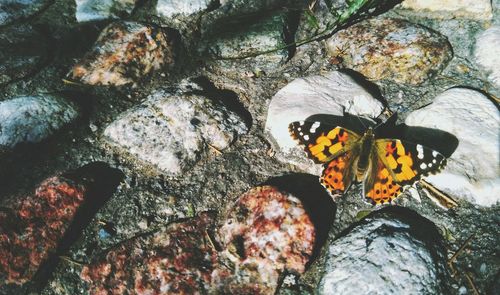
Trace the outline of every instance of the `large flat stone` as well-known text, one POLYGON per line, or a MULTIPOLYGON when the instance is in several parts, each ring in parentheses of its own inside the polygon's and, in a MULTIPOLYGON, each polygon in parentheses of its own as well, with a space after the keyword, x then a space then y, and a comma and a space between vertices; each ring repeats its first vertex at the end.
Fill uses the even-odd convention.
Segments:
POLYGON ((123 114, 120 118, 109 125, 103 133, 109 143, 142 162, 153 166, 162 172, 173 175, 181 173, 198 161, 205 150, 211 146, 221 151, 227 148, 236 139, 238 135, 243 134, 247 131, 247 127, 240 116, 229 110, 225 106, 200 95, 190 94, 175 94, 159 90, 149 96, 147 101, 135 108, 123 114))

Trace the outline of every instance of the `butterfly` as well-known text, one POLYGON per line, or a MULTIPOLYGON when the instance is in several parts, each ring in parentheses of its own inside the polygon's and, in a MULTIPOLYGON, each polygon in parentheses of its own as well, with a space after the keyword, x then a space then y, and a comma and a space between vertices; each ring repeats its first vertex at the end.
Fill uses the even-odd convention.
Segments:
POLYGON ((402 193, 404 187, 413 184, 423 176, 439 171, 446 163, 446 158, 439 152, 420 144, 394 138, 384 138, 381 134, 388 133, 378 129, 388 125, 383 124, 366 128, 361 134, 343 127, 334 125, 316 120, 294 121, 289 124, 290 135, 302 145, 309 158, 315 162, 323 164, 324 168, 320 178, 320 182, 334 199, 346 192, 354 180, 363 183, 363 195, 375 204, 390 203, 402 193))

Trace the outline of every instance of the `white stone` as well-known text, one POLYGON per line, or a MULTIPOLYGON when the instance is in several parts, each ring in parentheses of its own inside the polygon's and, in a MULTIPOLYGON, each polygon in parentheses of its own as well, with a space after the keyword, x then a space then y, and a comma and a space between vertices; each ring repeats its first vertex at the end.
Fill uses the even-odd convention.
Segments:
POLYGON ((474 52, 477 63, 490 73, 488 77, 495 85, 495 86, 500 88, 500 26, 494 26, 481 33, 478 37, 476 41, 475 48, 475 52, 474 52))
POLYGON ((294 164, 311 173, 319 173, 321 165, 313 165, 307 160, 302 148, 289 136, 288 125, 294 121, 301 121, 314 114, 325 114, 342 116, 344 107, 350 113, 356 115, 362 115, 373 118, 379 116, 383 109, 382 103, 375 98, 352 78, 344 73, 334 71, 322 76, 313 76, 295 79, 275 94, 269 105, 265 129, 271 136, 279 151, 275 155, 282 161, 294 164))
POLYGON ((158 14, 163 17, 168 18, 177 15, 188 15, 196 13, 206 9, 211 1, 209 0, 158 0, 156 7, 158 14))
POLYGON ((78 116, 78 111, 76 106, 72 103, 62 98, 52 95, 44 95, 34 96, 24 96, 0 102, 0 145, 11 148, 20 143, 33 143, 41 141, 55 132, 78 116))
POLYGON ((78 22, 83 22, 94 21, 112 18, 116 18, 120 17, 115 12, 122 12, 127 14, 131 13, 135 5, 136 0, 76 0, 76 13, 75 15, 78 22))
POLYGON ((123 114, 120 118, 109 125, 104 132, 104 136, 112 145, 117 147, 144 163, 151 164, 164 173, 174 175, 182 172, 197 161, 200 155, 209 145, 219 150, 224 150, 233 142, 237 135, 246 132, 247 128, 239 116, 229 111, 223 105, 216 105, 210 100, 202 96, 194 95, 184 95, 174 94, 159 90, 150 95, 147 101, 135 108, 123 114))
POLYGON ((439 18, 444 18, 463 17, 477 19, 483 19, 487 20, 492 18, 493 15, 492 10, 492 5, 490 0, 405 0, 401 5, 401 7, 418 11, 421 10, 425 10, 430 13, 429 15, 439 18))
POLYGON ((500 201, 500 140, 499 136, 500 116, 497 108, 488 98, 479 92, 473 90, 461 88, 452 88, 437 96, 431 105, 411 113, 406 120, 406 125, 439 129, 450 133, 457 137, 459 141, 458 146, 447 162, 442 172, 427 177, 427 181, 443 192, 448 193, 452 198, 463 199, 482 206, 492 206, 500 201))

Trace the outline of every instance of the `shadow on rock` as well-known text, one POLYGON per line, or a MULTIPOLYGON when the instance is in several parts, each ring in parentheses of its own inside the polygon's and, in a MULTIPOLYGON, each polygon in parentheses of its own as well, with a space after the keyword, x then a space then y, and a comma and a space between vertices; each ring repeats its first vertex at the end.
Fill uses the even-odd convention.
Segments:
POLYGON ((274 186, 281 190, 288 192, 295 196, 301 200, 305 209, 309 215, 316 229, 317 234, 312 256, 310 262, 314 261, 325 242, 328 236, 328 232, 334 220, 336 211, 336 205, 326 191, 320 184, 317 177, 309 174, 300 173, 281 176, 269 180, 264 184, 274 186))
POLYGON ((82 184, 86 187, 85 201, 76 213, 72 222, 59 243, 57 248, 54 254, 49 256, 48 260, 41 265, 33 280, 36 288, 42 290, 51 278, 53 272, 57 266, 59 259, 58 257, 69 250, 70 246, 74 244, 88 225, 96 213, 113 194, 117 187, 124 177, 123 173, 119 170, 110 167, 106 164, 102 162, 94 162, 72 171, 68 171, 60 176, 82 184))

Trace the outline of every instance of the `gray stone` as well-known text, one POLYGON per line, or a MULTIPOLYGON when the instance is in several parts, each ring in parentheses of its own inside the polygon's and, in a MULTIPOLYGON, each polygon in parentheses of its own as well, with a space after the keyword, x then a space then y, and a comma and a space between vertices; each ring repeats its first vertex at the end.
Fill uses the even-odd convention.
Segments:
POLYGON ((159 16, 166 18, 171 18, 180 15, 186 16, 194 14, 207 9, 211 2, 214 2, 211 0, 158 0, 156 6, 156 10, 159 16))
POLYGON ((288 51, 285 47, 287 45, 283 35, 283 31, 286 25, 284 15, 278 14, 248 26, 245 30, 232 31, 228 30, 224 33, 218 34, 210 44, 209 49, 210 54, 214 55, 216 59, 229 60, 239 60, 243 58, 248 58, 255 68, 269 72, 274 70, 288 58, 288 51))
POLYGON ((366 89, 348 74, 337 71, 333 71, 322 76, 313 76, 295 79, 276 93, 269 104, 265 129, 271 136, 277 150, 276 156, 279 160, 297 165, 308 172, 314 174, 319 174, 322 169, 322 165, 311 165, 312 161, 307 160, 303 151, 291 137, 288 130, 288 125, 294 121, 301 121, 312 115, 319 114, 325 114, 341 116, 344 109, 355 115, 363 115, 374 118, 382 113, 384 106, 366 89))
POLYGON ((452 198, 463 199, 482 206, 492 206, 500 202, 500 157, 499 153, 500 147, 500 137, 498 131, 500 124, 500 117, 497 107, 483 94, 474 90, 463 88, 452 88, 438 95, 430 105, 411 113, 404 122, 408 125, 439 129, 450 133, 458 138, 458 146, 447 162, 446 166, 439 174, 428 176, 426 180, 442 191, 448 193, 452 198))
POLYGON ((338 32, 327 41, 327 49, 331 57, 337 59, 344 66, 355 70, 372 80, 389 79, 399 83, 419 85, 443 70, 451 59, 453 54, 451 46, 446 37, 437 32, 420 25, 397 19, 385 19, 377 18, 363 21, 338 32))
POLYGON ((51 1, 47 0, 2 0, 0 3, 0 26, 8 24, 16 20, 28 17, 36 13, 41 10, 44 6, 48 5, 51 1))
POLYGON ((124 113, 120 118, 109 125, 104 132, 104 135, 111 144, 132 155, 142 162, 151 164, 162 172, 173 175, 180 173, 195 163, 209 146, 221 151, 229 147, 239 134, 245 133, 248 129, 239 115, 229 110, 225 106, 200 95, 190 94, 176 94, 161 90, 157 90, 148 97, 147 101, 135 108, 124 113))
POLYGON ((0 102, 0 146, 11 148, 20 143, 33 143, 38 142, 46 138, 61 128, 61 127, 75 119, 78 115, 78 109, 74 104, 60 97, 53 95, 44 94, 44 95, 17 97, 6 101, 0 102))
POLYGON ((6 29, 0 31, 0 84, 6 84, 18 79, 21 79, 37 71, 45 59, 48 51, 47 39, 30 25, 24 24, 22 25, 11 26, 6 29))
POLYGON ((258 23, 263 16, 281 11, 285 8, 290 10, 294 9, 299 10, 303 8, 303 1, 299 0, 269 0, 265 1, 257 0, 225 0, 220 2, 220 7, 204 15, 201 21, 201 29, 204 34, 210 32, 214 35, 217 35, 219 31, 224 31, 238 29, 244 29, 251 23, 258 23))
POLYGON ((76 0, 76 18, 78 22, 94 21, 106 19, 113 19, 122 17, 126 16, 130 14, 134 8, 137 0, 76 0))
POLYGON ((446 264, 444 248, 440 244, 440 238, 436 228, 431 222, 406 209, 399 208, 386 210, 382 210, 370 215, 347 233, 330 244, 327 251, 327 259, 324 272, 317 290, 318 294, 385 294, 443 294, 445 287, 442 280, 446 274, 445 268, 446 264))

